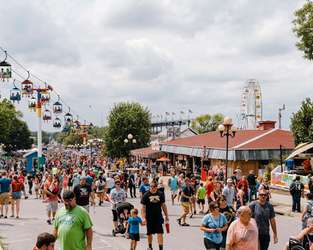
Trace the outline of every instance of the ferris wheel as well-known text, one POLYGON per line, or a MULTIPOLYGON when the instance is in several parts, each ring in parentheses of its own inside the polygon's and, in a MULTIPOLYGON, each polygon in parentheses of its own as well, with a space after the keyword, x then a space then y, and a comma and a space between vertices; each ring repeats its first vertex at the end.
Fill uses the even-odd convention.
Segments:
POLYGON ((256 79, 249 79, 246 83, 245 87, 243 89, 241 97, 241 129, 256 129, 257 123, 262 120, 262 97, 260 85, 256 79))

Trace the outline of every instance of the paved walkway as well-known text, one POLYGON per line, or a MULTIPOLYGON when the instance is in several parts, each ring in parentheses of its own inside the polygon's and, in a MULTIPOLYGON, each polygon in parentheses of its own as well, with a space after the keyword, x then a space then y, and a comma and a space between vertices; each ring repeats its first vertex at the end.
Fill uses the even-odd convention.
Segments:
MULTIPOLYGON (((21 219, 0 219, 0 235, 4 236, 6 242, 9 246, 9 250, 19 250, 32 249, 36 240, 36 236, 40 233, 45 231, 50 232, 53 228, 46 223, 45 204, 40 201, 32 198, 28 200, 22 200, 22 210, 21 219)), ((182 227, 178 226, 176 219, 179 215, 181 211, 178 205, 172 206, 167 198, 169 210, 171 229, 171 233, 165 236, 165 245, 164 249, 175 250, 203 250, 202 233, 199 228, 203 216, 197 215, 189 221, 191 225, 190 227, 182 227)), ((119 236, 114 238, 111 234, 112 225, 111 224, 111 215, 110 206, 107 202, 104 206, 95 208, 95 210, 91 209, 91 215, 94 225, 94 249, 99 250, 129 250, 129 241, 123 237, 119 236)), ((277 220, 279 236, 279 244, 270 246, 270 250, 281 250, 288 239, 290 235, 295 235, 300 231, 301 225, 298 213, 294 216, 277 216, 277 220)), ((273 194, 273 201, 285 204, 284 207, 288 204, 288 196, 280 194, 273 194)), ((141 230, 141 240, 139 243, 138 250, 147 250, 145 231, 144 226, 141 230)), ((129 201, 135 205, 135 207, 140 208, 139 203, 139 199, 129 199, 129 201)))

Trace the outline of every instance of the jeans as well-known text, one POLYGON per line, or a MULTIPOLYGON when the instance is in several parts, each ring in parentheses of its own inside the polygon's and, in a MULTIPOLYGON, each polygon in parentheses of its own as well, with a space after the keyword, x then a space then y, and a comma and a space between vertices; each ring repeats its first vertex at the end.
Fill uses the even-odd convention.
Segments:
POLYGON ((301 212, 301 196, 299 195, 292 195, 292 210, 293 212, 297 210, 297 212, 301 212))
POLYGON ((136 199, 136 186, 134 185, 129 185, 130 196, 133 198, 134 196, 136 199))
POLYGON ((269 245, 270 241, 270 235, 259 235, 260 250, 268 250, 269 245))

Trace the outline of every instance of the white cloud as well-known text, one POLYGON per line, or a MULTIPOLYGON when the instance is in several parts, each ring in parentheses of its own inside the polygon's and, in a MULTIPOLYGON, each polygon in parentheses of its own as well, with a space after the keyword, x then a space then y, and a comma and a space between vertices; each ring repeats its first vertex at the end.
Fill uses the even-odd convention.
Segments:
MULTIPOLYGON (((24 1, 12 0, 0 7, 2 18, 6 24, 1 27, 0 45, 4 47, 33 73, 52 84, 55 88, 83 119, 92 120, 96 123, 103 123, 104 118, 114 103, 125 100, 136 100, 147 106, 155 113, 192 109, 195 114, 220 112, 235 117, 240 111, 240 103, 241 91, 247 79, 254 78, 259 80, 263 92, 264 114, 266 119, 276 119, 278 107, 285 102, 287 109, 283 115, 284 127, 288 127, 290 114, 298 109, 302 100, 310 94, 313 69, 311 63, 304 60, 301 54, 294 46, 296 39, 292 31, 293 12, 306 1, 287 0, 283 1, 258 1, 240 0, 236 1, 170 0, 151 1, 137 0, 112 0, 108 1, 96 0, 85 1, 81 0, 53 1, 28 0, 24 1)), ((25 112, 25 117, 32 129, 36 128, 35 116, 26 113, 25 103, 17 106, 25 112)), ((18 66, 14 65, 15 69, 26 75, 18 66)), ((10 89, 9 85, 0 88, 10 89)))

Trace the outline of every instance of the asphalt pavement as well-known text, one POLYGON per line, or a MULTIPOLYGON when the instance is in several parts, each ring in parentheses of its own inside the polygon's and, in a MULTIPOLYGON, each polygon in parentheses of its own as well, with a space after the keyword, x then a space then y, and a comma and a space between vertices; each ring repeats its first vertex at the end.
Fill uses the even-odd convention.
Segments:
MULTIPOLYGON (((4 240, 7 245, 9 250, 19 250, 32 249, 35 243, 37 235, 42 232, 51 232, 53 227, 46 223, 46 204, 31 197, 27 200, 22 199, 22 210, 20 219, 11 218, 5 219, 0 219, 0 235, 5 238, 4 240)), ((204 250, 202 235, 200 228, 202 215, 195 215, 194 218, 187 220, 191 227, 181 227, 177 224, 176 220, 181 211, 180 207, 177 205, 172 206, 169 200, 169 196, 167 193, 167 205, 169 209, 170 221, 170 234, 165 234, 165 238, 164 249, 175 250, 204 250)), ((111 233, 112 229, 111 208, 109 203, 105 203, 102 207, 96 206, 95 209, 91 207, 90 213, 94 226, 94 233, 93 250, 129 250, 129 241, 122 236, 113 237, 111 233)), ((282 250, 290 235, 296 235, 301 229, 299 214, 290 214, 282 216, 277 214, 279 244, 269 246, 271 250, 282 250)), ((290 209, 286 206, 288 201, 288 196, 281 194, 273 194, 273 201, 279 203, 280 205, 285 204, 285 209, 290 209)), ((145 227, 141 227, 141 239, 138 245, 138 250, 147 250, 147 240, 145 234, 145 227)), ((137 199, 128 199, 135 207, 140 208, 138 197, 137 199)), ((154 245, 154 249, 158 249, 157 245, 155 240, 154 245)), ((58 243, 56 249, 58 249, 58 243)))

